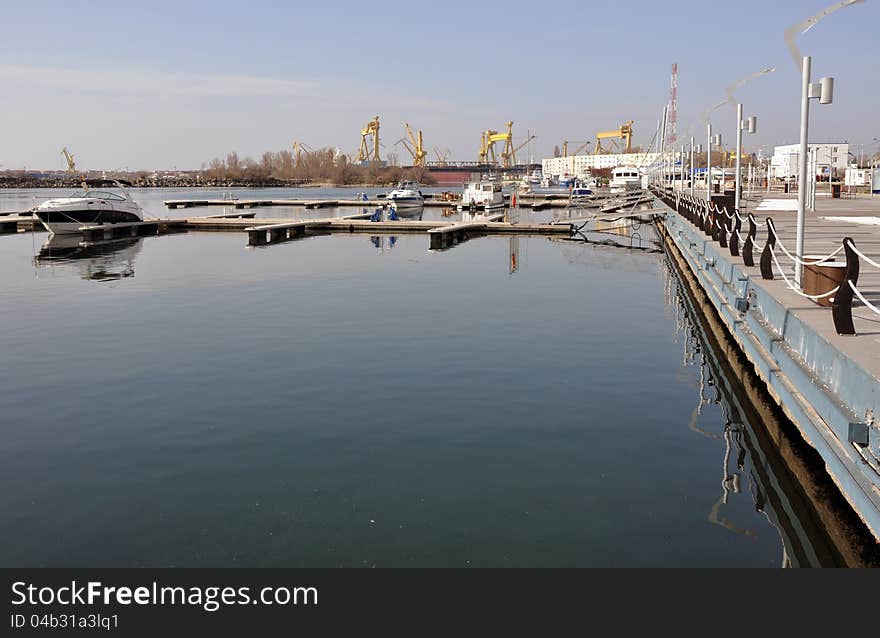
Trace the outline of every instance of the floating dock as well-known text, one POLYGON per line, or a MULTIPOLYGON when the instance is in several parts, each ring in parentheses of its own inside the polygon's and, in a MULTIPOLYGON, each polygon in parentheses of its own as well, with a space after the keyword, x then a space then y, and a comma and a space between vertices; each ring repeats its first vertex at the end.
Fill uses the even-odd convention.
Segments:
MULTIPOLYGON (((166 200, 162 203, 169 209, 182 209, 200 207, 212 207, 219 206, 237 209, 249 209, 263 207, 302 207, 308 210, 328 208, 357 207, 370 207, 374 208, 388 206, 389 200, 382 198, 364 199, 232 199, 188 199, 166 200)), ((450 201, 438 199, 425 198, 424 206, 435 208, 451 208, 458 205, 459 200, 450 201)))
MULTIPOLYGON (((473 218, 460 222, 445 220, 420 220, 397 218, 372 220, 376 213, 359 213, 345 216, 308 219, 296 219, 256 218, 254 213, 216 215, 201 217, 162 219, 147 219, 142 221, 112 224, 85 225, 79 228, 84 241, 101 241, 106 239, 192 231, 240 232, 248 234, 248 245, 261 246, 306 236, 310 233, 344 233, 389 234, 414 233, 425 234, 430 238, 431 246, 447 247, 478 231, 482 234, 514 234, 568 236, 573 231, 570 223, 554 223, 536 224, 504 222, 504 213, 468 216, 473 218)), ((16 233, 24 223, 29 231, 43 227, 34 217, 0 216, 0 232, 16 233)))
MULTIPOLYGON (((846 295, 837 290, 833 308, 824 307, 792 290, 792 262, 781 249, 794 253, 796 214, 789 207, 764 201, 753 231, 741 223, 749 218, 742 213, 738 231, 732 225, 737 219, 720 209, 708 214, 704 203, 657 189, 658 198, 669 208, 661 233, 668 248, 685 265, 705 293, 717 315, 765 385, 770 395, 822 460, 833 482, 876 540, 880 541, 880 428, 876 417, 880 414, 880 315, 857 298, 850 311, 855 334, 839 334, 847 325, 840 322, 846 295)), ((819 211, 807 214, 805 254, 823 257, 835 252, 843 256, 844 238, 850 238, 864 257, 880 263, 880 200, 831 200, 818 200, 819 211)), ((880 307, 880 271, 860 256, 854 283, 869 304, 880 307)))

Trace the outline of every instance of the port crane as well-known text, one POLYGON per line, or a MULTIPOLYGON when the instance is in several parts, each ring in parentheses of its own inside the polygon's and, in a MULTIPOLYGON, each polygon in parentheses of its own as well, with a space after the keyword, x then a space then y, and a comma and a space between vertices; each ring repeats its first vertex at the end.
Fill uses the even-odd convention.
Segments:
POLYGON ((380 127, 379 116, 375 116, 361 131, 361 143, 356 158, 357 163, 370 162, 381 162, 379 152, 380 144, 379 131, 380 127), (371 136, 371 143, 368 144, 368 140, 371 136))
POLYGON ((434 154, 437 158, 437 163, 441 166, 446 166, 448 162, 448 157, 450 153, 450 149, 445 149, 441 152, 436 145, 433 149, 434 154))
POLYGON ((61 153, 64 157, 67 163, 68 167, 68 171, 72 174, 76 174, 76 167, 74 157, 65 146, 61 151, 61 153))
POLYGON ((299 167, 302 163, 302 156, 303 152, 314 152, 313 148, 307 144, 294 140, 292 145, 294 154, 295 161, 295 165, 299 167))
POLYGON ((601 154, 607 151, 601 145, 602 139, 610 139, 616 144, 615 139, 621 139, 625 140, 625 153, 630 153, 632 146, 632 138, 634 121, 630 120, 621 125, 618 129, 610 131, 604 131, 596 133, 596 143, 594 149, 594 154, 601 154))
POLYGON ((590 140, 582 142, 580 141, 575 141, 571 142, 567 140, 563 140, 562 157, 568 157, 568 144, 582 144, 572 152, 573 157, 577 155, 589 145, 592 141, 590 140))
POLYGON ((506 122, 507 131, 505 132, 489 129, 481 133, 481 145, 479 155, 479 161, 482 163, 487 163, 495 165, 498 163, 495 148, 495 143, 504 142, 504 147, 501 152, 502 162, 502 167, 507 168, 512 167, 511 160, 515 161, 515 151, 513 143, 512 131, 513 121, 506 122))
POLYGON ((534 139, 537 137, 529 133, 526 140, 511 150, 509 154, 504 151, 501 152, 502 160, 502 165, 505 167, 511 167, 516 165, 516 152, 518 152, 534 139))
POLYGON ((425 160, 428 154, 423 147, 423 138, 421 130, 417 131, 417 137, 413 132, 408 123, 403 123, 409 138, 409 142, 402 137, 400 141, 412 157, 414 167, 419 167, 424 166, 425 160))

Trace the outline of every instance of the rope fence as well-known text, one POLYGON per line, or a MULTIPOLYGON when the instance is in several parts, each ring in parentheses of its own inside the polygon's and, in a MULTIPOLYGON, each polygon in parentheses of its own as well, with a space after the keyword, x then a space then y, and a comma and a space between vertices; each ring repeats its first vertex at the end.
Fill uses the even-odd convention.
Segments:
POLYGON ((654 194, 672 208, 672 204, 684 218, 722 247, 728 248, 732 257, 740 256, 745 266, 754 266, 754 249, 760 253, 760 270, 763 280, 773 280, 777 272, 787 288, 801 297, 817 302, 824 299, 830 301, 835 330, 842 335, 855 335, 852 311, 854 298, 858 300, 870 311, 880 317, 880 307, 871 302, 857 286, 861 262, 880 270, 880 264, 860 251, 851 237, 844 237, 840 246, 828 255, 808 259, 795 255, 785 246, 776 229, 772 218, 766 218, 766 240, 760 245, 755 242, 758 224, 752 213, 741 214, 739 210, 728 211, 726 206, 684 193, 677 194, 673 197, 655 189, 654 194), (798 267, 819 267, 833 263, 842 267, 841 283, 831 290, 818 294, 807 294, 798 283, 789 278, 786 272, 798 267), (791 266, 783 266, 779 259, 783 255, 791 262, 791 266), (835 258, 843 252, 846 264, 839 264, 835 258), (745 235, 740 231, 747 222, 748 228, 745 235))

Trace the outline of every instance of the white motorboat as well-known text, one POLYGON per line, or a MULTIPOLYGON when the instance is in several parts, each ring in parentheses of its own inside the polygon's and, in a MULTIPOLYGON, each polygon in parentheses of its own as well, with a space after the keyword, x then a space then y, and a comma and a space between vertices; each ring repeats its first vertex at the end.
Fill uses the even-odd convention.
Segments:
POLYGON ((632 167, 622 166, 614 169, 612 173, 612 178, 609 185, 611 193, 618 193, 634 191, 641 189, 642 185, 642 180, 640 172, 637 167, 632 167))
POLYGON ((139 205, 131 199, 127 192, 117 183, 116 192, 86 189, 64 198, 50 199, 39 206, 34 212, 46 229, 55 234, 80 234, 82 226, 99 225, 108 225, 143 221, 142 211, 139 205))
POLYGON ((386 199, 391 206, 398 210, 406 208, 420 208, 424 206, 424 197, 421 192, 417 183, 410 181, 404 181, 388 194, 386 199))
POLYGON ((479 209, 480 210, 496 210, 504 207, 504 198, 501 184, 494 180, 485 180, 468 182, 463 190, 461 202, 458 207, 459 210, 479 209))

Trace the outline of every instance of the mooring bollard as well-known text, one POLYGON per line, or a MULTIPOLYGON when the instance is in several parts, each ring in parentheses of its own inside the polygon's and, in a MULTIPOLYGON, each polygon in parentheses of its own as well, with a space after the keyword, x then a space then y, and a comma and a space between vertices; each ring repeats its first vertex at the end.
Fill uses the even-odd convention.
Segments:
POLYGON ((772 267, 772 249, 774 248, 776 239, 772 219, 768 217, 766 221, 768 235, 760 260, 760 269, 763 280, 773 280, 774 278, 772 267))
POLYGON ((737 210, 735 216, 735 221, 731 235, 729 245, 731 256, 739 256, 739 233, 741 229, 741 219, 737 210))
POLYGON ((756 222, 752 214, 748 213, 749 229, 742 251, 743 261, 746 266, 753 267, 754 265, 754 258, 753 254, 754 242, 757 227, 756 222))
POLYGON ((854 243, 850 237, 844 237, 843 242, 844 251, 846 258, 846 270, 842 281, 831 302, 832 314, 836 332, 840 335, 855 335, 855 330, 852 315, 852 304, 854 293, 852 286, 857 285, 858 281, 860 266, 858 257, 852 247, 854 243))

